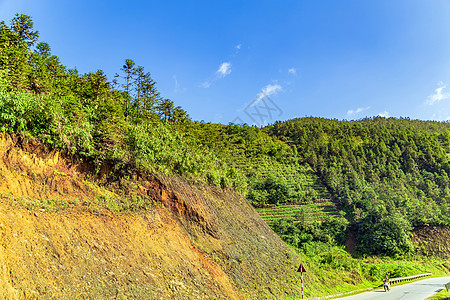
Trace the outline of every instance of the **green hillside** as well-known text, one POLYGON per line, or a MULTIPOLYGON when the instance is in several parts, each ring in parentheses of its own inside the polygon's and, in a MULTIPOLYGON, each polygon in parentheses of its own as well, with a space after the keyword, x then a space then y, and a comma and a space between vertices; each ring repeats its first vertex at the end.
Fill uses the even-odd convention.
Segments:
POLYGON ((343 121, 314 118, 305 118, 276 123, 265 128, 193 122, 186 111, 161 95, 149 72, 129 59, 118 65, 118 74, 112 81, 100 70, 85 74, 65 67, 47 43, 38 41, 39 36, 29 15, 17 15, 8 26, 4 21, 0 26, 0 131, 14 133, 40 141, 53 148, 60 149, 74 161, 89 161, 100 167, 107 164, 113 166, 112 175, 123 178, 138 170, 155 174, 180 175, 192 181, 233 189, 245 195, 247 199, 282 238, 293 246, 303 250, 305 244, 323 243, 330 247, 346 245, 348 234, 355 237, 357 255, 388 255, 393 256, 414 253, 415 249, 410 240, 410 233, 416 227, 429 225, 450 226, 450 123, 376 117, 357 121, 343 121))
POLYGON ((269 224, 281 219, 290 220, 296 220, 300 214, 303 220, 312 222, 312 221, 325 219, 329 216, 339 216, 339 211, 334 202, 318 202, 313 204, 307 205, 280 205, 269 207, 260 208, 256 208, 256 210, 260 215, 265 222, 269 224))
POLYGON ((409 238, 409 233, 412 228, 424 225, 440 225, 449 226, 450 222, 449 204, 450 200, 449 178, 450 166, 450 124, 446 123, 421 121, 412 121, 405 119, 387 119, 378 117, 351 122, 313 118, 297 119, 275 124, 265 129, 273 135, 298 148, 305 162, 309 164, 339 203, 340 207, 345 211, 352 230, 356 233, 358 248, 361 253, 378 254, 397 254, 413 251, 409 238))

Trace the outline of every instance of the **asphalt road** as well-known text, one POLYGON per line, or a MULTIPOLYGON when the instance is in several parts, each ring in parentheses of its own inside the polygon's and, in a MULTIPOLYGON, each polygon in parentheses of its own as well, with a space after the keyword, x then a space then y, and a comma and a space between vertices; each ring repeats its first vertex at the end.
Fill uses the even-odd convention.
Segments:
POLYGON ((351 300, 370 300, 374 299, 393 300, 422 300, 433 295, 435 293, 444 288, 444 284, 450 282, 450 276, 446 277, 432 278, 422 280, 408 284, 398 286, 392 285, 390 291, 385 293, 383 289, 341 298, 338 299, 351 300))

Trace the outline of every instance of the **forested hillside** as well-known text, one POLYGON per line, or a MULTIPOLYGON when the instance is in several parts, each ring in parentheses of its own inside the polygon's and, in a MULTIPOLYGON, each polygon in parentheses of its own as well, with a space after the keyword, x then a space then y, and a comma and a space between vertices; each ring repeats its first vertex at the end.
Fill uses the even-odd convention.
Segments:
POLYGON ((376 118, 353 122, 345 122, 312 118, 298 119, 276 124, 267 128, 270 133, 296 146, 306 162, 313 168, 346 211, 352 227, 357 233, 360 251, 374 254, 407 252, 411 250, 408 238, 410 230, 414 227, 427 224, 449 226, 449 208, 450 194, 449 183, 450 125, 446 123, 376 118))
POLYGON ((294 220, 284 220, 270 225, 289 243, 300 249, 307 243, 321 242, 332 246, 345 244, 349 233, 356 237, 357 253, 364 254, 399 255, 415 252, 409 233, 416 227, 429 225, 450 226, 450 127, 450 123, 376 117, 357 121, 343 121, 314 118, 296 119, 261 128, 246 125, 201 123, 192 121, 186 111, 160 95, 150 73, 130 59, 126 59, 114 78, 109 80, 102 70, 80 75, 77 70, 66 68, 52 52, 48 43, 38 41, 39 36, 29 15, 18 15, 8 24, 2 22, 0 26, 0 130, 34 138, 55 149, 61 150, 75 161, 90 161, 99 167, 107 164, 115 167, 110 172, 115 177, 129 176, 135 169, 155 174, 180 175, 192 181, 216 185, 224 189, 231 188, 245 195, 248 201, 256 207, 279 205, 307 204, 324 201, 335 204, 342 214, 325 220, 305 221, 301 214, 294 220))
POLYGON ((186 111, 160 95, 150 74, 127 58, 118 74, 110 82, 102 70, 80 75, 76 69, 69 69, 62 65, 57 56, 51 54, 50 46, 44 42, 38 42, 38 32, 34 30, 32 19, 25 15, 16 15, 9 26, 3 21, 0 26, 0 130, 4 132, 14 132, 32 136, 69 154, 96 162, 99 166, 107 161, 116 166, 116 171, 123 175, 130 169, 139 168, 153 172, 174 173, 183 175, 216 184, 225 184, 227 178, 231 178, 239 186, 239 176, 222 163, 213 152, 199 146, 196 140, 187 132, 179 129, 181 124, 189 123, 190 119, 186 111))
POLYGON ((280 122, 262 129, 244 126, 193 123, 189 125, 203 143, 213 149, 229 164, 241 170, 248 179, 247 199, 255 205, 286 204, 316 202, 324 198, 334 199, 345 213, 349 223, 347 229, 341 221, 340 227, 355 233, 357 238, 357 249, 360 253, 392 255, 413 252, 413 246, 408 239, 412 228, 424 225, 449 225, 449 183, 450 125, 446 123, 377 117, 353 122, 311 118, 297 119, 285 122, 280 122))

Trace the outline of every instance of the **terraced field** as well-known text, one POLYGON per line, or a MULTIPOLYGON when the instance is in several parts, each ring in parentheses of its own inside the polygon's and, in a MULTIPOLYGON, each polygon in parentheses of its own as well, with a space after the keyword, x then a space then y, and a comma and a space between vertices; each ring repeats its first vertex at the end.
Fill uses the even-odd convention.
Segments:
POLYGON ((306 221, 320 220, 327 216, 338 216, 340 215, 335 203, 328 201, 323 201, 310 204, 296 205, 281 205, 269 207, 261 208, 256 208, 256 210, 263 220, 268 224, 273 222, 279 219, 293 219, 298 215, 306 221))

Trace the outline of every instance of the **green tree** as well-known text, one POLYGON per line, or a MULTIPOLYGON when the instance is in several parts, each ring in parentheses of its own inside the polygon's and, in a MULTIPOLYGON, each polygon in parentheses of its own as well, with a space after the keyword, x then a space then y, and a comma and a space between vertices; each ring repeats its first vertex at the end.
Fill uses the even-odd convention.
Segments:
POLYGON ((156 82, 151 78, 151 74, 149 72, 145 73, 143 68, 144 67, 140 66, 135 69, 136 78, 135 81, 135 85, 136 95, 135 102, 136 108, 140 114, 147 114, 154 111, 157 104, 160 100, 160 95, 156 88, 156 82))
POLYGON ((121 70, 124 74, 123 78, 125 79, 125 83, 122 86, 127 96, 131 96, 130 91, 131 93, 131 88, 135 74, 136 74, 135 66, 135 62, 134 61, 130 59, 126 59, 124 64, 121 69, 121 70))
POLYGON ((20 40, 26 43, 28 47, 30 47, 36 43, 38 39, 39 35, 39 32, 34 30, 33 27, 33 22, 30 16, 22 14, 16 14, 14 18, 12 19, 11 23, 11 27, 13 31, 17 33, 20 38, 20 40))
POLYGON ((3 73, 2 77, 6 85, 3 89, 10 90, 27 89, 29 85, 28 79, 31 69, 28 61, 29 57, 28 47, 26 43, 22 41, 20 35, 9 27, 4 22, 0 22, 0 68, 3 73))
POLYGON ((163 99, 158 105, 156 108, 158 114, 161 118, 165 120, 170 121, 172 117, 174 108, 174 102, 168 99, 163 99))

